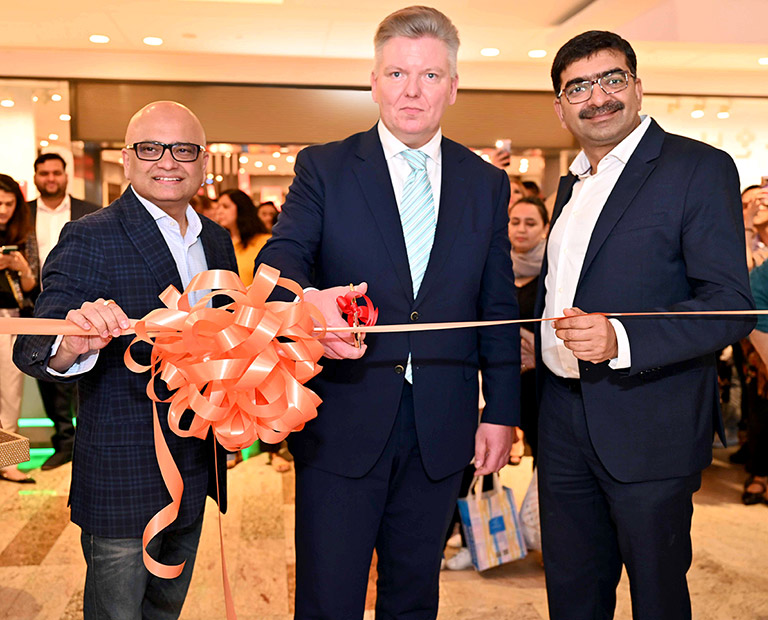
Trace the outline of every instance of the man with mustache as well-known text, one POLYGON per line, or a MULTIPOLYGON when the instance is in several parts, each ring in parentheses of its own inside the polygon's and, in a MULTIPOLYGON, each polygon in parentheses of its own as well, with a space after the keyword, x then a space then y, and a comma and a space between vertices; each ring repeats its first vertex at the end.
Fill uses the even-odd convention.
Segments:
POLYGON ((537 368, 540 391, 539 484, 543 547, 550 615, 553 620, 612 619, 622 566, 627 567, 635 620, 684 620, 692 617, 686 577, 691 561, 692 494, 700 487, 702 470, 710 463, 714 430, 723 438, 714 353, 749 333, 755 320, 742 317, 625 317, 609 319, 597 312, 694 311, 753 309, 747 276, 738 173, 729 155, 702 143, 664 132, 651 118, 639 115, 643 93, 635 54, 628 42, 611 32, 590 31, 573 38, 558 51, 552 69, 556 114, 583 147, 558 190, 537 304, 537 316, 566 318, 540 325, 537 335, 537 368))

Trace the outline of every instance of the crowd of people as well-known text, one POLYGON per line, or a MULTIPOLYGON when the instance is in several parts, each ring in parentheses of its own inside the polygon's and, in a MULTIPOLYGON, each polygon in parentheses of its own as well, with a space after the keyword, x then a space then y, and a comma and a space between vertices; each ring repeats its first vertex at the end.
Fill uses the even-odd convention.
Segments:
MULTIPOLYGON (((713 434, 723 435, 715 360, 718 351, 751 335, 745 351, 746 504, 768 503, 768 323, 745 316, 698 320, 663 315, 607 318, 602 312, 749 310, 768 305, 768 188, 745 189, 739 218, 739 178, 730 156, 707 145, 668 133, 640 111, 643 91, 633 48, 611 32, 587 31, 562 45, 550 70, 558 119, 582 147, 547 210, 537 184, 508 176, 509 150, 498 149, 489 165, 441 132, 442 113, 456 100, 458 31, 445 14, 427 7, 407 7, 384 18, 376 32, 371 90, 381 116, 375 127, 337 142, 305 148, 297 157, 294 180, 281 210, 238 189, 224 190, 214 202, 201 192, 208 160, 205 131, 194 112, 174 101, 153 102, 137 112, 127 126, 122 159, 129 187, 104 210, 68 196, 65 160, 54 154, 40 155, 34 166, 39 199, 27 204, 16 181, 0 174, 0 315, 66 318, 93 335, 0 337, 0 425, 14 431, 19 417, 22 371, 38 379, 47 415, 55 422, 54 451, 43 470, 72 461, 70 504, 87 564, 84 618, 177 618, 189 588, 207 495, 226 511, 226 467, 238 464, 238 455, 213 459, 212 440, 180 438, 169 430, 166 404, 158 404, 160 427, 186 485, 176 521, 149 541, 146 552, 159 563, 185 566, 174 580, 155 577, 144 566, 143 527, 169 501, 153 446, 152 403, 146 398, 146 379, 125 368, 128 320, 160 306, 158 295, 170 284, 180 290, 205 269, 230 269, 250 285, 255 268, 265 262, 298 283, 331 327, 345 326, 336 298, 350 289, 374 292, 381 324, 558 318, 551 322, 441 331, 362 335, 330 331, 323 339, 323 371, 310 385, 323 401, 317 417, 288 439, 296 474, 296 619, 362 617, 372 553, 378 553, 376 618, 436 618, 443 547, 453 530, 457 497, 466 493, 472 478, 520 463, 527 448, 538 471, 544 568, 551 619, 612 618, 621 567, 629 574, 634 618, 641 620, 684 620, 692 616, 686 574, 690 566, 692 498, 711 459, 713 434)), ((465 541, 444 566, 456 570, 472 565, 465 541)), ((292 467, 278 446, 264 445, 277 472, 292 467)), ((35 483, 15 466, 0 473, 12 483, 35 483)), ((169 393, 160 379, 154 387, 161 398, 169 393)))

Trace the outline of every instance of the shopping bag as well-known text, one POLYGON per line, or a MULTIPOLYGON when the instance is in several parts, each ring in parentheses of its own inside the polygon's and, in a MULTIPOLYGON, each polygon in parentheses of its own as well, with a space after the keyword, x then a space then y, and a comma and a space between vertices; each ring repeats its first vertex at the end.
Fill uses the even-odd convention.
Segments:
POLYGON ((537 468, 534 468, 533 475, 520 509, 519 517, 524 540, 528 550, 532 550, 541 551, 541 531, 539 507, 538 484, 537 468))
POLYGON ((494 489, 481 493, 483 476, 476 478, 467 496, 458 500, 458 506, 463 528, 474 566, 481 571, 525 557, 527 552, 519 524, 518 515, 512 490, 501 485, 498 474, 493 474, 494 489))

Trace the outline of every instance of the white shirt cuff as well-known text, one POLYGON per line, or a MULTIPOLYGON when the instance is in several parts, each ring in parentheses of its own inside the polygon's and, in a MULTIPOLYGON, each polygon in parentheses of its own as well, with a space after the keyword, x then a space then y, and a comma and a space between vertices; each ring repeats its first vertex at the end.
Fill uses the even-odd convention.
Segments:
MULTIPOLYGON (((91 370, 95 365, 99 355, 99 350, 93 350, 79 356, 77 360, 63 374, 47 366, 46 370, 52 377, 70 377, 85 373, 91 370)), ((61 343, 63 336, 59 335, 54 342, 51 348, 51 357, 55 355, 61 343)))
POLYGON ((617 319, 609 319, 614 329, 617 340, 618 354, 616 358, 610 360, 609 367, 614 370, 631 368, 631 356, 629 340, 625 329, 621 322, 617 319))

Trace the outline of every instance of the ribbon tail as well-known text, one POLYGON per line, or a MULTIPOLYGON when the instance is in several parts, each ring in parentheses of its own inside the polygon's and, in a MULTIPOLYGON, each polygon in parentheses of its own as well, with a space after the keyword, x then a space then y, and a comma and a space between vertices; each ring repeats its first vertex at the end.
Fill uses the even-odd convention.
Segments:
POLYGON ((143 534, 143 557, 145 566, 149 572, 160 578, 171 579, 180 576, 186 562, 176 565, 165 565, 152 558, 147 551, 148 544, 156 535, 177 519, 184 486, 182 478, 166 442, 159 420, 156 403, 153 403, 153 419, 155 450, 162 477, 172 499, 171 503, 159 511, 148 523, 143 534))
POLYGON ((237 620, 236 612, 229 582, 226 564, 223 538, 222 519, 222 515, 220 507, 220 496, 218 466, 218 458, 216 441, 214 439, 213 443, 216 486, 218 513, 218 523, 220 539, 220 546, 222 569, 222 577, 227 617, 227 620, 237 620))

